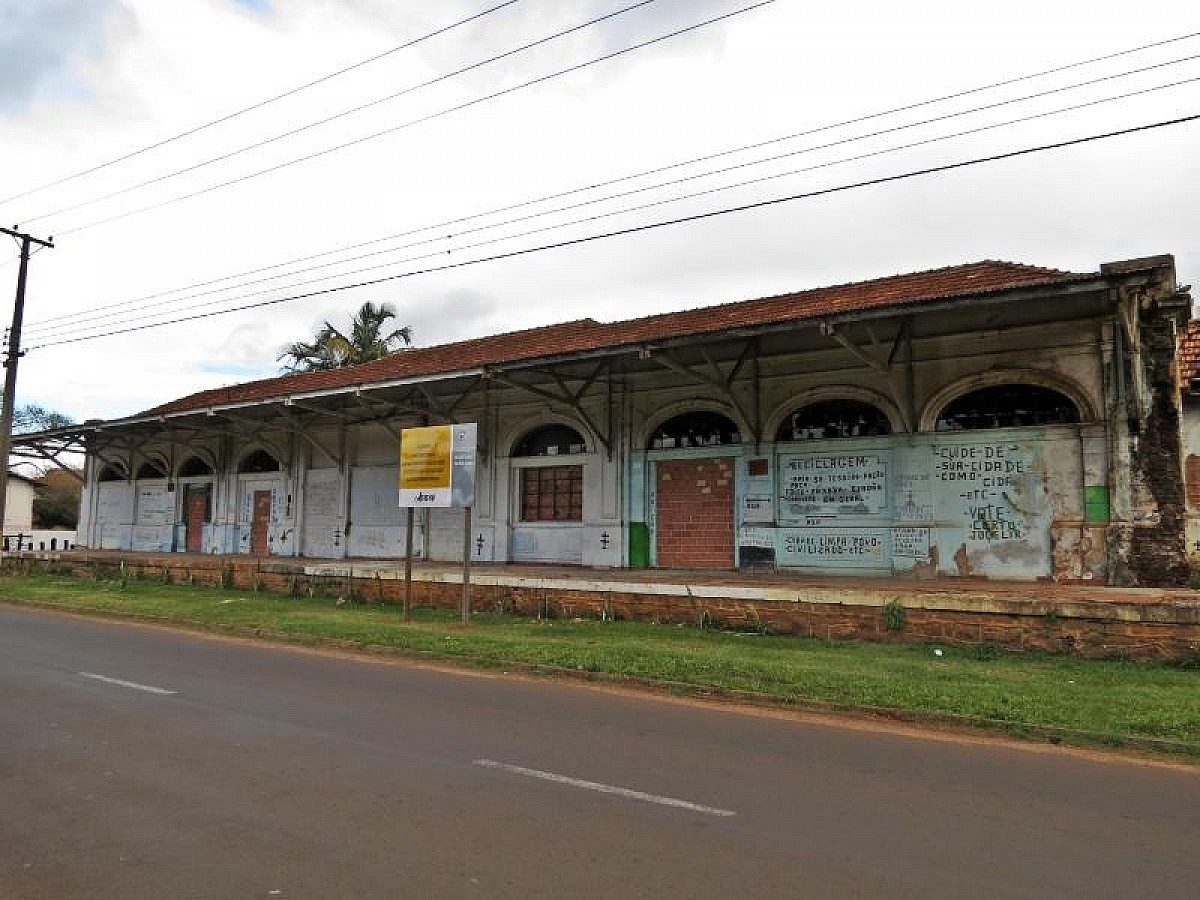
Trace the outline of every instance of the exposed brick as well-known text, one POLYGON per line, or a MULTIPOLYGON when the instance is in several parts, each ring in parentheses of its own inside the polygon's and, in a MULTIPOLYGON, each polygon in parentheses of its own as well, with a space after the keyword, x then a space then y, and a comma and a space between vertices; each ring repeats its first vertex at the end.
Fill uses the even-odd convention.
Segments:
MULTIPOLYGON (((1173 659, 1200 652, 1200 625, 1190 621, 1128 621, 1108 616, 1098 602, 1095 617, 1059 616, 1052 618, 1028 613, 978 612, 915 608, 907 610, 905 630, 895 634, 883 628, 881 607, 823 603, 703 599, 684 596, 476 584, 473 595, 475 608, 529 616, 600 617, 602 613, 619 619, 695 624, 702 610, 712 624, 738 629, 766 628, 774 632, 837 639, 917 642, 934 641, 958 644, 992 643, 1015 649, 1032 649, 1086 656, 1122 655, 1138 659, 1173 659)), ((345 595, 346 577, 308 575, 280 560, 268 563, 250 558, 190 557, 183 560, 134 554, 126 558, 126 574, 157 578, 166 570, 174 581, 220 586, 223 566, 228 566, 235 588, 251 589, 256 581, 265 589, 333 597, 345 595)), ((401 580, 366 577, 350 581, 356 598, 370 602, 400 603, 404 589, 401 580)), ((414 581, 414 601, 420 605, 458 608, 461 585, 432 581, 414 581)), ((117 577, 121 558, 68 554, 55 563, 77 574, 117 577)), ((9 556, 3 564, 10 572, 22 562, 9 556)))

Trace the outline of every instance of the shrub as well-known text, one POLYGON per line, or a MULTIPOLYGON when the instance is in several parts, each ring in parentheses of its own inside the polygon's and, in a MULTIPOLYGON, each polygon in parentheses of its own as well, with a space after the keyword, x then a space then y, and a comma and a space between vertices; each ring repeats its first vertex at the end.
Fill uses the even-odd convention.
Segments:
POLYGON ((881 611, 882 622, 885 629, 892 632, 902 632, 906 626, 906 610, 898 600, 893 599, 883 605, 881 611))

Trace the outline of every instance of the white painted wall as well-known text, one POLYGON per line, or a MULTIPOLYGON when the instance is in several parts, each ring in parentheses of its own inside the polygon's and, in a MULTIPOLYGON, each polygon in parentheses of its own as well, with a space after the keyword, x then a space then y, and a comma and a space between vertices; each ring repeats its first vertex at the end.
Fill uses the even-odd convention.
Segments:
MULTIPOLYGON (((1041 577, 1051 571, 1083 580, 1103 578, 1103 524, 1084 522, 1084 487, 1109 488, 1112 477, 1103 374, 1112 346, 1098 323, 1008 328, 913 342, 916 421, 927 429, 947 399, 985 383, 1023 380, 1062 387, 1096 424, 1023 433, 900 434, 880 441, 859 440, 853 450, 880 453, 886 467, 886 506, 864 515, 807 522, 781 515, 779 471, 789 456, 806 453, 841 454, 852 446, 774 445, 775 428, 791 411, 813 400, 840 397, 870 400, 883 408, 901 433, 906 425, 892 374, 875 371, 831 340, 824 346, 764 357, 760 362, 761 445, 720 449, 742 461, 754 454, 771 460, 769 479, 755 482, 739 466, 735 525, 745 546, 768 543, 781 563, 827 571, 904 571, 929 567, 943 573, 965 571, 1009 577, 1041 577), (1008 486, 1006 508, 1022 509, 1023 545, 1000 548, 971 537, 966 499, 935 481, 939 447, 968 445, 995 448, 1005 442, 1022 447, 1017 455, 1038 474, 1008 486), (821 528, 836 538, 838 528, 875 540, 864 560, 833 555, 836 541, 820 540, 821 528), (747 516, 746 498, 767 491, 772 508, 766 518, 747 516), (921 518, 901 512, 910 492, 927 491, 921 518), (1102 551, 1098 569, 1094 558, 1097 541, 1102 551)), ((647 435, 669 415, 699 408, 724 412, 749 436, 749 424, 722 394, 665 370, 624 380, 614 387, 614 439, 611 449, 571 410, 519 392, 497 389, 486 403, 477 390, 455 413, 457 420, 479 422, 480 453, 470 545, 476 561, 539 561, 617 567, 627 562, 629 523, 653 525, 652 464, 657 455, 646 452, 647 435), (583 466, 584 506, 581 523, 527 523, 520 521, 518 490, 523 467, 561 464, 583 466), (530 429, 555 422, 572 426, 585 438, 587 453, 531 460, 512 457, 513 446, 530 429)), ((204 445, 218 464, 209 547, 216 552, 248 552, 251 494, 260 488, 273 491, 271 551, 281 555, 399 559, 404 547, 404 513, 396 501, 397 426, 413 424, 411 417, 389 424, 317 428, 305 436, 268 432, 262 438, 289 450, 281 472, 263 476, 233 474, 250 445, 227 437, 204 445)), ((90 510, 88 538, 95 547, 151 544, 158 524, 135 514, 126 483, 95 484, 89 477, 82 504, 90 510)), ((462 559, 462 511, 429 510, 416 515, 416 555, 449 562, 462 559)), ((607 422, 603 397, 593 393, 583 400, 592 422, 607 422)), ((733 389, 749 397, 749 366, 744 366, 733 389)), ((177 500, 171 521, 183 521, 177 500)), ((1114 510, 1129 499, 1112 495, 1114 510)), ((156 500, 147 492, 144 503, 153 511, 156 500)), ((147 481, 138 490, 158 490, 147 481)))
POLYGON ((4 534, 16 534, 20 532, 28 532, 32 530, 32 506, 36 493, 35 487, 23 480, 10 476, 7 482, 6 503, 3 527, 4 534))

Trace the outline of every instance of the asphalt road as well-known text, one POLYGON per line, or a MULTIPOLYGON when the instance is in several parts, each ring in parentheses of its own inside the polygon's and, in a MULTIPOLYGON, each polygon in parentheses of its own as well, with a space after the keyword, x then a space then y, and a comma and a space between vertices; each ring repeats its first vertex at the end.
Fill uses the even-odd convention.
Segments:
POLYGON ((245 643, 0 606, 0 899, 95 898, 834 898, 1194 898, 1200 895, 1200 772, 989 744, 974 744, 755 715, 562 685, 458 673, 245 643))

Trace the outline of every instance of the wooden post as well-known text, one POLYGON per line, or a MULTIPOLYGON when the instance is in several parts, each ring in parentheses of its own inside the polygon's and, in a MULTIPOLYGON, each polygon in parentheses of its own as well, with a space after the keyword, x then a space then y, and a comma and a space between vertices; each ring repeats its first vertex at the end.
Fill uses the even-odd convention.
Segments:
POLYGON ((468 505, 464 509, 463 570, 463 577, 462 594, 460 607, 462 624, 469 624, 471 611, 470 581, 471 561, 472 513, 472 506, 468 505))
POLYGON ((0 234, 6 234, 20 240, 19 267, 12 321, 7 337, 8 346, 4 358, 3 400, 0 406, 0 524, 3 523, 6 507, 9 464, 19 359, 24 355, 20 345, 22 330, 28 268, 31 255, 31 243, 44 247, 53 247, 52 241, 44 241, 10 229, 0 228, 0 234))
POLYGON ((406 522, 405 562, 404 577, 403 612, 403 619, 406 623, 411 620, 412 559, 413 551, 414 507, 407 507, 406 522))

